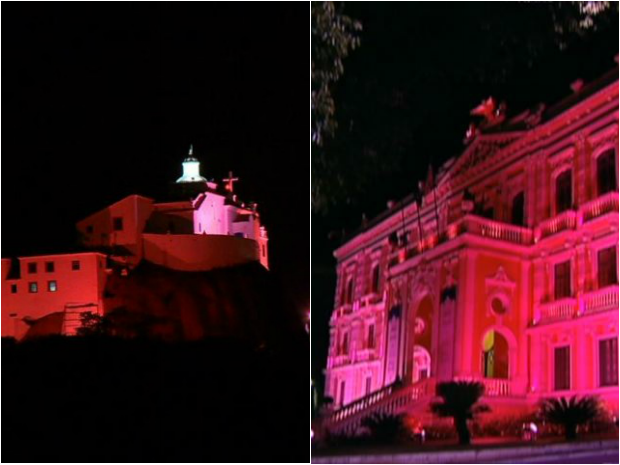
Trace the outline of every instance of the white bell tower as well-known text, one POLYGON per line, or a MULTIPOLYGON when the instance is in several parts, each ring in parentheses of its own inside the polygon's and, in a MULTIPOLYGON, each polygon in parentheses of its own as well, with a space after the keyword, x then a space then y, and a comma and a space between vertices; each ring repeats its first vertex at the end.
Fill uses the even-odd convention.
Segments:
POLYGON ((175 183, 187 183, 204 182, 208 180, 200 175, 200 163, 193 155, 193 146, 190 146, 189 152, 187 157, 183 162, 183 175, 175 183))

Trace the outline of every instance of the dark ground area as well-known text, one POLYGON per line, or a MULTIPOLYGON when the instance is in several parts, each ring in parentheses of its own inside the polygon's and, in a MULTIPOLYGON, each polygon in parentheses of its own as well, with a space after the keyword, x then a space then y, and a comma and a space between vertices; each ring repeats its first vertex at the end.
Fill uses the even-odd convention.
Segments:
POLYGON ((127 340, 108 338, 67 338, 57 337, 16 344, 10 340, 2 340, 3 407, 2 412, 2 462, 113 462, 120 461, 133 462, 262 461, 309 462, 307 396, 307 371, 308 349, 306 340, 277 347, 258 349, 234 340, 210 340, 201 342, 173 344, 149 340, 127 340))

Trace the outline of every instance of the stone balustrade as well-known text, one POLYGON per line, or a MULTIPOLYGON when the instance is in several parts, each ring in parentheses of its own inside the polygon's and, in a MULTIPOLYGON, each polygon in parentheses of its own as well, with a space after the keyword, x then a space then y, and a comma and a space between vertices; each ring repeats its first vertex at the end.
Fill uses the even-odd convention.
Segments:
POLYGON ((558 233, 562 231, 574 229, 577 223, 577 213, 572 210, 567 210, 567 211, 546 220, 540 223, 536 231, 536 235, 537 239, 545 238, 558 233))
POLYGON ((576 314, 577 304, 577 299, 573 298, 563 298, 565 299, 555 300, 550 302, 544 303, 540 305, 540 315, 542 320, 551 320, 572 318, 576 314))
POLYGON ((585 203, 580 210, 582 214, 583 222, 587 222, 605 214, 613 212, 618 213, 619 205, 619 196, 618 192, 610 192, 592 201, 585 203))
POLYGON ((511 395, 511 381, 508 379, 484 378, 482 381, 485 387, 485 395, 491 397, 506 397, 511 395))
POLYGON ((611 309, 619 310, 619 290, 618 285, 611 285, 595 291, 584 294, 582 298, 582 304, 580 307, 584 315, 585 314, 590 314, 611 309))

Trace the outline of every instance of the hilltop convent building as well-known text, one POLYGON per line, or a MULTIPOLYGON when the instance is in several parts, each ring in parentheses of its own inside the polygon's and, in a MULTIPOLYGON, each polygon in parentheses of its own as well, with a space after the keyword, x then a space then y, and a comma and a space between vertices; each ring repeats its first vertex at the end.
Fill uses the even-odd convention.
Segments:
POLYGON ((80 253, 2 259, 2 336, 20 339, 26 335, 32 324, 43 317, 55 315, 65 334, 73 334, 79 325, 80 313, 88 311, 100 314, 105 313, 104 294, 106 279, 113 267, 125 275, 143 260, 177 271, 203 271, 256 261, 268 268, 268 238, 266 229, 261 224, 256 204, 243 204, 234 193, 234 182, 238 180, 231 175, 221 185, 200 176, 200 162, 190 153, 183 163, 183 173, 174 186, 183 201, 157 202, 152 199, 138 195, 131 195, 78 222, 77 226, 85 251, 80 253))
POLYGON ((530 411, 542 397, 593 394, 599 396, 612 414, 618 415, 618 67, 600 79, 576 90, 568 98, 547 109, 544 105, 510 119, 505 116, 505 107, 489 99, 471 113, 483 117, 483 123, 468 129, 465 152, 443 164, 434 182, 428 183, 419 195, 388 205, 389 210, 371 222, 335 251, 338 277, 334 309, 330 322, 330 344, 326 370, 326 394, 335 403, 322 424, 334 433, 356 432, 362 418, 375 412, 408 413, 430 422, 429 403, 434 396, 436 383, 448 380, 478 380, 486 386, 485 401, 493 410, 486 418, 511 417, 530 411))

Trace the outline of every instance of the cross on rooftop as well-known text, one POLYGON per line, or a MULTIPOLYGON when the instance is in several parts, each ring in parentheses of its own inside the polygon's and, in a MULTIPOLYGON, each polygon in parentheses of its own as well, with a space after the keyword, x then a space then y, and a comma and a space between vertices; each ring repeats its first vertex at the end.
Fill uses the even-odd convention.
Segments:
POLYGON ((233 177, 233 173, 231 170, 229 173, 229 177, 222 180, 226 183, 225 188, 228 191, 232 193, 234 190, 234 184, 232 183, 239 181, 239 177, 233 177))

